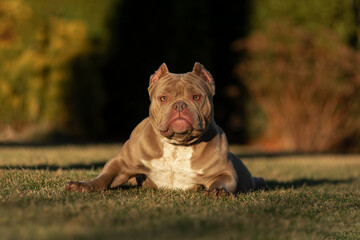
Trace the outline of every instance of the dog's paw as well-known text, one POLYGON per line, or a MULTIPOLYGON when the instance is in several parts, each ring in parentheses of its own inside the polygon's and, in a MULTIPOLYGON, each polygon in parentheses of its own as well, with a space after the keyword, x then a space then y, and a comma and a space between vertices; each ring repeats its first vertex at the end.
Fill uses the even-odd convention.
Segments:
POLYGON ((65 190, 68 191, 75 191, 83 193, 87 192, 94 191, 94 190, 93 186, 88 183, 90 182, 82 182, 70 181, 72 182, 68 182, 65 186, 65 190))
POLYGON ((221 197, 234 197, 233 193, 232 193, 228 191, 224 188, 213 188, 215 189, 205 191, 204 195, 206 196, 221 197))

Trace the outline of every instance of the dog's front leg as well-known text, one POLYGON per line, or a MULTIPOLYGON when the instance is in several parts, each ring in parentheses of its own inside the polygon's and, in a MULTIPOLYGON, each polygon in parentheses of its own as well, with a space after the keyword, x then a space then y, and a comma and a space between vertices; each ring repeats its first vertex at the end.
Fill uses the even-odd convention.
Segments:
POLYGON ((127 172, 127 166, 123 160, 115 158, 108 161, 104 168, 99 176, 89 181, 72 181, 67 183, 65 187, 66 191, 71 191, 86 192, 93 191, 101 191, 119 186, 127 182, 130 176, 127 172))
POLYGON ((220 196, 233 196, 233 194, 236 190, 236 180, 231 176, 227 174, 221 174, 221 175, 214 177, 207 185, 205 195, 220 196))

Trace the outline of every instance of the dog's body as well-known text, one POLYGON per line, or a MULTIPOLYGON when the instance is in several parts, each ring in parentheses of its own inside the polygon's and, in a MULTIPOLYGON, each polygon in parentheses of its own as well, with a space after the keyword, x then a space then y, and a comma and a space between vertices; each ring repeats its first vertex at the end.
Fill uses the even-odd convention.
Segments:
POLYGON ((67 190, 85 191, 94 190, 104 190, 108 188, 114 188, 123 184, 129 180, 134 182, 135 177, 137 183, 147 187, 174 189, 204 189, 208 191, 213 191, 216 195, 224 193, 232 193, 254 189, 266 188, 266 182, 261 178, 253 178, 248 170, 238 158, 229 152, 227 140, 225 134, 220 127, 216 125, 213 116, 213 107, 212 98, 215 92, 215 84, 209 72, 200 63, 195 63, 193 71, 185 74, 171 74, 164 63, 155 74, 151 76, 149 90, 151 101, 149 117, 143 120, 133 131, 129 139, 115 157, 107 162, 101 174, 93 180, 84 182, 71 182, 66 185, 67 190))

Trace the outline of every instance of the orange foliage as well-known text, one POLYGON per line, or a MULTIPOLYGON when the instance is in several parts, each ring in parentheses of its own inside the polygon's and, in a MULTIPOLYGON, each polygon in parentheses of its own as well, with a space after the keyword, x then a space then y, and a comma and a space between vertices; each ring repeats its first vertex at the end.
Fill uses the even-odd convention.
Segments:
POLYGON ((329 31, 323 31, 314 33, 301 28, 292 26, 283 22, 273 22, 263 31, 255 32, 246 39, 235 43, 236 50, 247 52, 247 58, 239 63, 236 69, 237 74, 241 77, 255 100, 267 116, 267 129, 263 137, 267 138, 267 142, 273 140, 277 142, 278 150, 303 151, 330 151, 334 149, 352 134, 360 129, 360 73, 359 69, 360 63, 360 54, 342 43, 336 36, 329 31))

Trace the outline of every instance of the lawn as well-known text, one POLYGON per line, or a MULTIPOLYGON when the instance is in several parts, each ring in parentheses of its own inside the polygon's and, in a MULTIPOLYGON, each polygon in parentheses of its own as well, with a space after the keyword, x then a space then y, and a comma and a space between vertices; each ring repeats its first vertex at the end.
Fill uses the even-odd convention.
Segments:
POLYGON ((70 180, 84 180, 94 177, 99 173, 104 162, 118 152, 121 144, 71 145, 39 147, 0 146, 0 239, 154 239, 345 239, 360 239, 360 155, 285 155, 259 156, 248 154, 244 156, 243 160, 253 174, 264 177, 268 182, 270 187, 269 191, 252 192, 238 195, 233 198, 228 197, 216 198, 205 196, 200 192, 191 192, 142 189, 128 185, 116 190, 109 190, 104 192, 82 194, 64 191, 64 184, 70 180))

